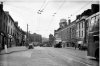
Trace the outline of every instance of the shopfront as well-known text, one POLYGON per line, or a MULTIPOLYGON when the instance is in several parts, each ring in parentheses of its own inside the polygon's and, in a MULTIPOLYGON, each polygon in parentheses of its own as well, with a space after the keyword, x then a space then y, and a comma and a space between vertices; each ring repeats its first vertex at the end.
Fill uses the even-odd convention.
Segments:
POLYGON ((7 44, 7 36, 3 33, 1 31, 0 36, 0 49, 4 49, 4 45, 7 44))

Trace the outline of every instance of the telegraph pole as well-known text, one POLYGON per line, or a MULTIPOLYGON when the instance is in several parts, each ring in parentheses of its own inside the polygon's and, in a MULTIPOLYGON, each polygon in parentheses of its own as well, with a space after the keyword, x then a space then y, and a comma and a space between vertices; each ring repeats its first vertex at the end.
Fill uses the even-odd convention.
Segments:
POLYGON ((28 47, 28 23, 27 26, 27 44, 26 44, 28 47))

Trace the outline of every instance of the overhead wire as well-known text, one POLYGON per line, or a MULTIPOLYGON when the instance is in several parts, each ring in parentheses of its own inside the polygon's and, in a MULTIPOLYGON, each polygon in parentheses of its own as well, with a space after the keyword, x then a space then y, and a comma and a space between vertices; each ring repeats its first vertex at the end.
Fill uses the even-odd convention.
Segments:
POLYGON ((63 0, 61 5, 59 7, 55 13, 53 13, 53 15, 54 17, 56 13, 57 14, 64 4, 65 2, 65 0, 63 0))
POLYGON ((37 13, 40 14, 42 13, 48 4, 48 0, 45 0, 40 8, 37 13))
MULTIPOLYGON (((21 14, 24 14, 19 12, 21 12, 22 9, 24 9, 24 11, 28 12, 26 10, 30 11, 28 7, 28 9, 24 7, 23 8, 18 6, 16 6, 11 4, 5 3, 8 1, 6 0, 4 4, 10 6, 11 9, 10 9, 13 13, 13 10, 17 11, 17 13, 19 13, 19 14, 17 14, 14 13, 15 16, 20 18, 21 17, 21 20, 24 20, 22 17, 26 17, 22 15, 21 14), (20 16, 18 15, 20 14, 20 15, 20 16), (19 9, 20 9, 20 10, 19 10, 19 9)), ((11 14, 10 13, 10 15, 11 15, 11 14)))
POLYGON ((45 0, 39 10, 40 12, 46 2, 46 0, 45 0))
POLYGON ((92 0, 90 1, 84 5, 78 10, 69 16, 68 18, 70 18, 79 12, 84 8, 90 4, 90 3, 94 1, 92 0))

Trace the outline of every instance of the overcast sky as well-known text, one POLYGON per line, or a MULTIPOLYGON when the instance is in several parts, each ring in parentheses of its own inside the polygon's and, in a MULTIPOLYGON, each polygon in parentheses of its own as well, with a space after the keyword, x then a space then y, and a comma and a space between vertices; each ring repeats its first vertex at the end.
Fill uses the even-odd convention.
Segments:
POLYGON ((44 37, 47 37, 48 38, 50 33, 53 34, 54 34, 54 30, 58 29, 59 27, 60 18, 61 20, 62 18, 69 19, 67 18, 71 16, 69 15, 72 15, 71 19, 72 21, 75 20, 76 15, 80 14, 81 13, 85 10, 89 8, 91 8, 91 4, 93 3, 97 3, 99 2, 96 2, 100 0, 95 1, 97 0, 2 0, 5 1, 4 4, 4 9, 5 11, 9 11, 10 14, 14 20, 14 21, 18 21, 20 27, 25 31, 27 31, 27 23, 29 26, 29 30, 31 33, 35 33, 40 34, 44 37), (43 12, 40 14, 36 13, 39 11, 37 10, 42 10, 43 8, 43 12), (54 14, 55 13, 57 14, 54 14))

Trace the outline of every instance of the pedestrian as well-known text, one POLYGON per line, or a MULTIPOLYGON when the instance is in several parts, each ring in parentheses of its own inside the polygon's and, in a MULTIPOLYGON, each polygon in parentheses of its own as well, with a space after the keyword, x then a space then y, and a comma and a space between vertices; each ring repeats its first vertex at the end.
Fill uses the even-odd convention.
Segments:
POLYGON ((5 51, 7 54, 7 44, 5 44, 5 51))
POLYGON ((74 44, 75 46, 75 50, 76 48, 76 44, 74 44))

